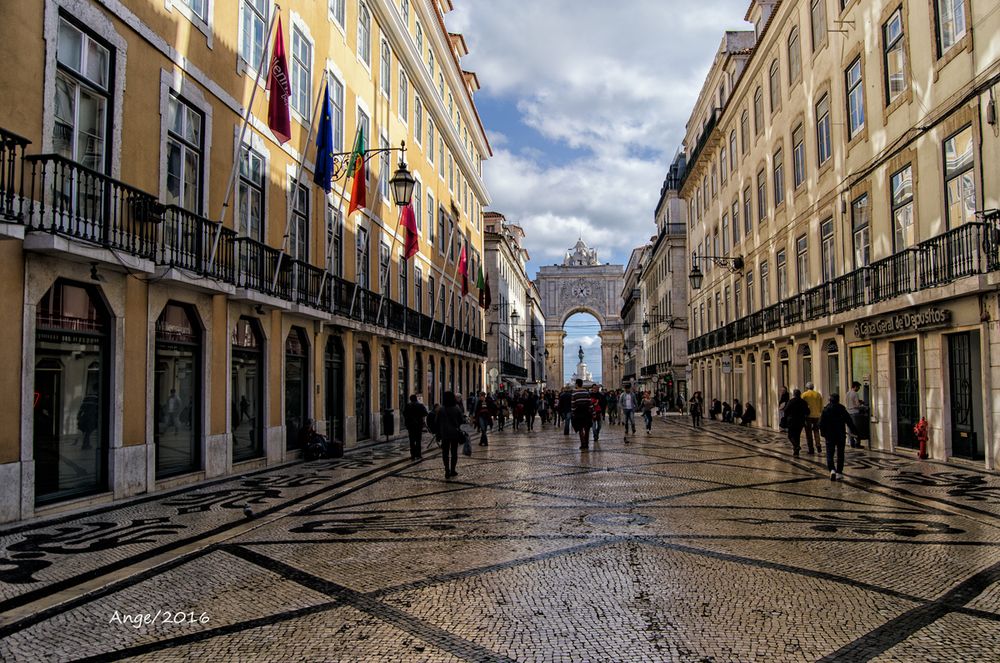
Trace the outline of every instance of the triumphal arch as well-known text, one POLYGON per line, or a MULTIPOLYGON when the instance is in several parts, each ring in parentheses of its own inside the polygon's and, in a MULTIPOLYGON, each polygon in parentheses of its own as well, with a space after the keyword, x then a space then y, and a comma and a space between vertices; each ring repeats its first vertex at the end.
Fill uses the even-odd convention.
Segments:
POLYGON ((563 378, 563 348, 566 335, 565 322, 573 313, 584 312, 593 315, 600 325, 603 383, 608 386, 618 386, 621 382, 624 366, 624 354, 622 350, 624 336, 620 313, 622 305, 622 290, 624 286, 624 270, 622 265, 600 264, 596 250, 590 249, 581 238, 572 249, 568 250, 561 265, 544 266, 537 272, 535 283, 541 299, 542 310, 545 317, 545 348, 548 352, 546 371, 550 386, 562 385, 563 378), (614 357, 619 356, 617 366, 614 357))

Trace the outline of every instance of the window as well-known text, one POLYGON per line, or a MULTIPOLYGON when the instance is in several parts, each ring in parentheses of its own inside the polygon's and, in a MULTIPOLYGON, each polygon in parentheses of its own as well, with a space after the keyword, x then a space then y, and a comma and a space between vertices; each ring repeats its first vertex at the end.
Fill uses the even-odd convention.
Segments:
POLYGON ((167 157, 167 202, 181 207, 196 214, 201 214, 201 201, 203 149, 202 115, 174 94, 170 94, 168 102, 167 157))
POLYGON ((439 70, 438 75, 438 80, 439 94, 443 103, 444 97, 444 87, 443 72, 439 70))
POLYGON ((900 251, 914 244, 915 240, 915 233, 913 212, 912 167, 908 165, 892 175, 890 184, 891 190, 891 200, 894 235, 894 252, 900 251))
POLYGON ((454 160, 453 156, 450 152, 448 158, 448 181, 449 191, 454 191, 454 160))
POLYGON ((181 4, 187 6, 195 16, 203 22, 207 23, 208 19, 208 0, 180 0, 181 4))
POLYGON ((389 285, 388 281, 390 270, 390 249, 388 245, 383 242, 379 242, 379 254, 378 289, 379 293, 388 297, 389 295, 389 285))
POLYGON ((796 239, 796 271, 797 285, 800 292, 807 290, 810 282, 809 278, 808 255, 808 241, 806 236, 803 235, 796 239))
POLYGON ((938 57, 942 56, 965 35, 966 29, 965 9, 964 0, 935 0, 937 31, 938 57))
POLYGON ((728 214, 723 214, 722 219, 722 245, 723 255, 729 254, 729 218, 728 214))
POLYGON ((391 88, 391 55, 388 44, 384 39, 381 43, 380 54, 380 88, 382 93, 386 98, 390 98, 391 88))
POLYGON ((312 92, 311 91, 311 83, 312 45, 297 26, 293 26, 292 31, 291 96, 290 105, 306 123, 310 120, 312 92))
POLYGON ((774 203, 776 207, 782 203, 784 199, 784 185, 783 162, 783 150, 779 148, 774 154, 773 159, 773 177, 774 203))
POLYGON ((973 165, 973 135, 971 126, 966 126, 944 142, 944 164, 946 199, 946 220, 949 228, 975 220, 976 194, 973 165))
POLYGON ((854 268, 857 269, 870 264, 870 236, 868 195, 864 194, 853 201, 851 210, 852 218, 852 229, 854 260, 854 268))
POLYGON ((746 273, 745 279, 746 283, 746 299, 747 313, 749 314, 753 312, 754 308, 754 272, 751 270, 746 273))
POLYGON ((309 189, 304 185, 296 185, 293 179, 290 187, 295 193, 292 204, 292 216, 289 231, 289 255, 293 258, 304 262, 308 260, 309 239, 310 197, 309 189))
POLYGON ((803 126, 800 124, 794 128, 792 133, 793 151, 793 170, 794 188, 797 189, 805 181, 805 170, 806 164, 805 157, 804 134, 803 126))
POLYGON ((769 76, 770 111, 773 115, 780 107, 780 99, 781 89, 779 63, 776 57, 772 62, 770 67, 769 76))
POLYGON ((409 299, 408 286, 408 267, 407 262, 401 255, 398 260, 398 302, 404 306, 408 306, 409 299))
POLYGON ((759 266, 760 282, 761 306, 766 307, 770 305, 769 290, 769 269, 767 261, 762 261, 759 266))
POLYGON ((367 228, 359 226, 356 231, 356 272, 355 279, 359 287, 368 289, 370 285, 370 268, 369 237, 367 228))
POLYGON ((428 286, 427 290, 428 296, 428 302, 430 309, 429 314, 432 319, 435 316, 436 306, 435 279, 433 275, 428 275, 428 286))
POLYGON ((734 129, 730 131, 729 144, 729 151, 732 156, 730 166, 731 171, 735 171, 737 163, 737 143, 736 130, 734 129))
POLYGON ((421 23, 417 20, 415 23, 415 39, 418 58, 423 51, 423 32, 421 23))
POLYGON ((739 243, 739 231, 740 227, 739 222, 739 218, 740 206, 738 198, 733 201, 731 208, 732 220, 732 243, 734 247, 739 243))
POLYGON ((414 186, 411 199, 418 235, 422 235, 423 233, 422 200, 421 183, 419 180, 414 182, 414 186))
MULTIPOLYGON (((366 112, 359 106, 357 109, 358 123, 358 130, 362 131, 367 144, 371 145, 370 120, 366 112)), ((365 176, 366 184, 370 182, 372 168, 365 168, 365 176)))
POLYGON ((443 133, 439 132, 438 135, 438 151, 439 155, 438 164, 439 177, 444 180, 445 168, 445 154, 443 133))
MULTIPOLYGON (((423 313, 423 277, 421 268, 417 265, 414 265, 414 309, 419 313, 423 313)), ((416 384, 420 384, 419 378, 416 384)))
POLYGON ((801 74, 801 50, 798 26, 792 28, 788 39, 787 52, 788 62, 789 84, 790 86, 800 78, 801 74))
POLYGON ((238 220, 238 231, 241 236, 249 237, 260 242, 264 242, 264 203, 265 169, 263 156, 245 145, 241 151, 241 159, 239 175, 237 210, 238 220))
POLYGON ((421 143, 423 128, 423 109, 420 97, 415 94, 414 97, 414 126, 413 133, 415 141, 419 146, 421 143))
POLYGON ((864 102, 862 76, 860 56, 851 63, 845 74, 847 94, 849 129, 849 137, 853 139, 863 127, 865 122, 864 102))
POLYGON ((741 153, 744 157, 748 151, 749 145, 749 116, 748 111, 744 110, 741 115, 740 125, 741 137, 741 153))
POLYGON ((767 212, 766 187, 766 171, 762 168, 757 175, 757 220, 759 224, 763 224, 766 220, 767 212))
POLYGON ((829 160, 832 155, 832 150, 830 132, 829 101, 829 96, 824 94, 816 106, 816 122, 817 144, 818 164, 821 166, 829 160))
POLYGON ((327 240, 329 247, 328 253, 330 262, 327 269, 335 276, 339 277, 343 277, 343 254, 344 248, 343 243, 344 239, 343 234, 343 216, 340 210, 332 205, 328 204, 326 212, 326 226, 327 240))
POLYGON ((329 0, 329 14, 334 21, 343 28, 345 25, 346 16, 345 9, 345 0, 329 0))
POLYGON ((365 2, 359 3, 358 25, 357 38, 358 43, 357 48, 358 55, 366 66, 370 67, 371 61, 371 17, 365 2))
POLYGON ((340 151, 344 150, 344 128, 345 124, 344 101, 344 96, 345 92, 343 83, 333 75, 329 76, 330 84, 330 94, 332 109, 332 115, 331 119, 333 126, 333 146, 334 150, 340 151))
POLYGON ((409 17, 409 0, 400 0, 400 12, 403 19, 404 24, 408 25, 409 17))
POLYGON ((783 248, 776 253, 777 284, 778 292, 778 301, 782 301, 788 297, 787 258, 786 252, 783 248))
POLYGON ((55 152, 84 166, 100 172, 106 172, 108 166, 105 152, 106 136, 109 128, 110 62, 112 52, 65 20, 60 18, 58 38, 55 111, 53 137, 53 147, 55 152))
POLYGON ((455 251, 456 243, 461 240, 455 237, 455 221, 449 217, 448 220, 448 228, 450 241, 448 243, 448 260, 453 263, 455 259, 455 251))
POLYGON ((240 53, 242 60, 255 70, 260 66, 266 44, 265 44, 268 14, 268 0, 243 0, 242 7, 240 33, 241 38, 240 53))
POLYGON ((429 42, 428 44, 428 57, 427 59, 429 72, 433 80, 434 68, 434 56, 432 48, 429 42))
POLYGON ((743 192, 744 208, 744 232, 745 236, 750 236, 752 229, 752 222, 753 218, 752 213, 752 198, 750 186, 745 187, 743 192))
POLYGON ((428 115, 427 128, 428 163, 432 164, 434 163, 435 153, 435 147, 434 124, 428 115))
POLYGON ((434 198, 429 190, 426 195, 426 211, 427 217, 428 239, 430 244, 433 245, 434 239, 435 220, 434 217, 435 211, 434 198))
POLYGON ((831 218, 822 222, 820 228, 821 242, 822 282, 827 282, 832 281, 836 274, 834 237, 833 232, 833 220, 831 218))
POLYGON ((824 45, 826 41, 827 26, 826 21, 826 0, 811 0, 811 12, 812 45, 814 52, 824 45))
POLYGON ((753 106, 754 114, 754 124, 755 136, 759 136, 763 130, 763 104, 762 91, 760 87, 757 87, 754 94, 753 106))
POLYGON ((438 212, 438 220, 437 224, 438 234, 438 243, 439 252, 444 255, 447 245, 451 238, 446 236, 445 231, 445 213, 442 207, 438 212))
POLYGON ((886 105, 890 104, 903 93, 905 92, 909 84, 906 72, 906 58, 902 17, 902 11, 900 7, 891 16, 883 27, 884 61, 885 77, 886 105))
POLYGON ((408 89, 408 79, 404 70, 400 66, 399 77, 399 92, 398 109, 400 118, 404 123, 408 122, 408 98, 409 94, 408 89))
MULTIPOLYGON (((380 155, 380 169, 379 186, 380 194, 385 201, 389 201, 389 181, 391 177, 391 166, 390 153, 384 150, 380 155)), ((379 149, 388 150, 389 146, 388 138, 385 134, 381 134, 379 140, 379 149)))

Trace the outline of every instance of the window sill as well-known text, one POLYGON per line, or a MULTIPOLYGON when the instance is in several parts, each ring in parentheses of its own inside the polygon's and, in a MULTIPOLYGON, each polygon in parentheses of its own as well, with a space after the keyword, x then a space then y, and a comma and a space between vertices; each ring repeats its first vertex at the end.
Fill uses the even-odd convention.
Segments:
POLYGON ((971 30, 967 29, 966 34, 947 51, 936 60, 934 66, 934 82, 937 82, 943 68, 945 68, 948 64, 962 53, 967 51, 971 52, 972 48, 972 34, 971 30))

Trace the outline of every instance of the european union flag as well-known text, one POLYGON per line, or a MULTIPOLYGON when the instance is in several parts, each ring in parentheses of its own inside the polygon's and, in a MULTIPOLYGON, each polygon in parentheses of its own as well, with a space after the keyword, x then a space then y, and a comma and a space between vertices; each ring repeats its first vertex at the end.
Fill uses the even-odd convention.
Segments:
POLYGON ((314 182, 319 185, 328 193, 332 190, 332 179, 334 168, 334 157, 332 111, 327 82, 324 92, 324 99, 322 107, 321 117, 316 140, 317 152, 314 176, 314 182))

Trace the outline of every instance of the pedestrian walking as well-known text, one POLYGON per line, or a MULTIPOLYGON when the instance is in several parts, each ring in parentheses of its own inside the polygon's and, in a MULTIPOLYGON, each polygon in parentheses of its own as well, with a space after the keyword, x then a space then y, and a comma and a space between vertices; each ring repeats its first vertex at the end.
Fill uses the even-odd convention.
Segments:
POLYGON ((779 429, 786 430, 787 426, 785 415, 787 403, 789 402, 790 398, 788 387, 783 385, 779 398, 778 407, 778 413, 779 429))
POLYGON ((801 433, 806 424, 806 420, 809 413, 809 408, 807 403, 802 399, 800 389, 795 389, 784 410, 784 415, 786 422, 788 438, 792 445, 794 457, 799 457, 801 445, 801 433))
POLYGON ((691 397, 689 401, 689 411, 692 421, 692 425, 694 428, 698 428, 702 426, 703 411, 703 405, 700 391, 696 391, 691 397))
POLYGON ((589 392, 583 388, 583 380, 578 378, 576 381, 576 389, 572 395, 572 422, 574 430, 578 433, 580 440, 580 449, 585 450, 589 449, 589 442, 590 432, 593 421, 593 407, 589 392))
POLYGON ((479 392, 479 396, 475 405, 474 413, 481 432, 479 446, 488 446, 487 428, 491 427, 492 423, 490 400, 485 392, 479 392))
POLYGON ((525 396, 524 403, 524 414, 528 432, 534 430, 534 424, 538 409, 538 396, 532 391, 525 396))
POLYGON ((563 422, 564 431, 564 435, 569 435, 572 410, 572 392, 565 386, 559 395, 558 404, 558 410, 563 422))
POLYGON ((456 469, 459 445, 463 443, 465 435, 461 428, 465 418, 454 393, 450 391, 446 391, 443 396, 441 410, 437 413, 436 422, 438 433, 442 442, 442 455, 445 471, 445 478, 450 479, 458 474, 456 469))
POLYGON ((859 382, 853 381, 850 389, 847 393, 845 399, 845 406, 847 411, 851 416, 853 422, 858 433, 850 435, 850 446, 853 448, 861 448, 860 440, 866 428, 865 423, 864 404, 860 397, 859 391, 862 385, 859 382))
POLYGON ((802 397, 809 406, 809 412, 805 429, 808 449, 808 453, 813 454, 815 445, 815 453, 822 453, 822 447, 820 441, 819 419, 822 413, 823 407, 823 402, 822 395, 816 390, 812 382, 806 382, 806 392, 803 392, 802 397))
POLYGON ((603 413, 604 409, 603 404, 603 397, 599 385, 594 384, 591 388, 590 396, 591 400, 593 419, 593 424, 592 429, 595 446, 598 442, 602 426, 603 413))
POLYGON ((412 394, 406 406, 404 407, 403 414, 404 425, 407 429, 410 447, 411 460, 420 460, 422 456, 422 436, 424 425, 428 412, 425 406, 419 402, 417 394, 412 394))
POLYGON ((636 431, 634 417, 634 413, 639 404, 636 394, 632 392, 632 384, 627 384, 624 391, 619 398, 619 405, 622 411, 626 436, 631 425, 631 431, 634 435, 636 431))
POLYGON ((838 394, 834 393, 830 395, 828 405, 822 410, 819 426, 826 443, 826 450, 827 466, 831 476, 831 480, 842 480, 846 440, 846 432, 845 427, 855 434, 858 432, 851 417, 844 406, 840 402, 838 394), (836 463, 833 455, 836 451, 836 463))
POLYGON ((649 392, 646 392, 641 404, 642 412, 644 418, 646 431, 647 435, 651 433, 651 428, 653 415, 652 411, 656 404, 654 400, 650 395, 649 392))

